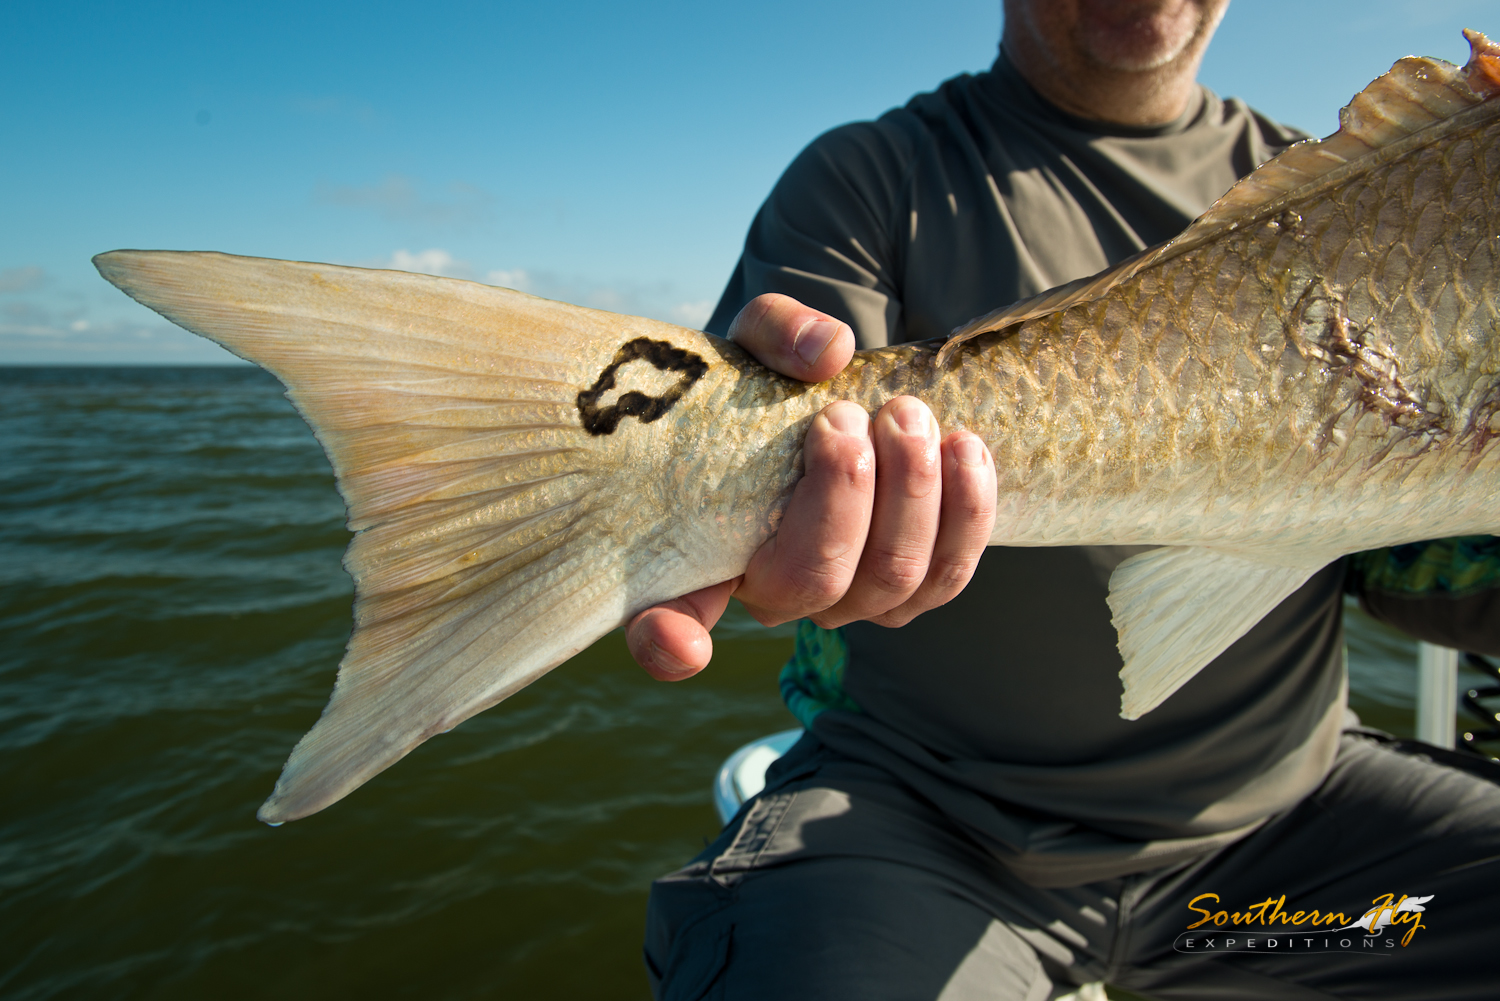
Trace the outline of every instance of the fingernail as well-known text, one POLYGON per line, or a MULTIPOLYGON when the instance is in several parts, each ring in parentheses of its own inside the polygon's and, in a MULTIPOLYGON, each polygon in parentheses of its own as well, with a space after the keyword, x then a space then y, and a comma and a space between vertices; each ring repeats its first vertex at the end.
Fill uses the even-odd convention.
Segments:
POLYGON ((847 435, 862 437, 867 437, 869 433, 869 415, 856 404, 845 403, 829 407, 825 412, 826 418, 835 429, 847 435))
POLYGON ((983 445, 977 437, 969 436, 963 436, 954 441, 954 454, 961 465, 975 467, 984 465, 985 459, 985 450, 983 445))
POLYGON ((696 669, 682 662, 652 642, 650 646, 650 654, 654 665, 662 672, 673 675, 682 676, 696 673, 696 669))
POLYGON ((916 436, 926 436, 929 428, 929 413, 926 406, 915 400, 902 400, 893 407, 893 416, 898 426, 906 434, 916 436))
POLYGON ((834 338, 841 326, 840 322, 829 320, 815 320, 807 323, 799 330, 793 344, 793 350, 804 363, 811 366, 818 360, 834 338))

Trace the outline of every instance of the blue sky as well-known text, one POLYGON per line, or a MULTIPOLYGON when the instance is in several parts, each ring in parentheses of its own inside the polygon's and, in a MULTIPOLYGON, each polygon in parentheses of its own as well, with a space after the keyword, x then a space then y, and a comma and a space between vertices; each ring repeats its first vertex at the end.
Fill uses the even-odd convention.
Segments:
MULTIPOLYGON (((426 271, 506 284, 557 298, 696 325, 705 319, 737 256, 748 221, 786 163, 814 135, 841 122, 872 117, 959 72, 984 70, 994 58, 1000 27, 999 0, 698 2, 406 3, 16 3, 7 5, 0 56, 0 364, 210 362, 229 356, 134 305, 98 278, 88 263, 94 253, 119 247, 197 249, 426 271)), ((1400 55, 1417 53, 1464 61, 1463 26, 1500 33, 1500 11, 1492 0, 1235 0, 1204 65, 1204 83, 1318 135, 1335 129, 1337 108, 1400 55)))

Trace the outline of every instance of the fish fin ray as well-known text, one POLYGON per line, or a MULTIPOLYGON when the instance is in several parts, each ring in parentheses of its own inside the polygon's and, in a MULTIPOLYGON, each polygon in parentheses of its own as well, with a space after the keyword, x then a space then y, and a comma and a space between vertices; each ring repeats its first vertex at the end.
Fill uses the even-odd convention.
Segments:
POLYGON ((681 343, 688 332, 670 325, 552 302, 505 289, 430 276, 201 253, 118 251, 96 257, 99 272, 135 299, 275 374, 328 453, 355 532, 344 562, 356 584, 355 627, 324 714, 297 745, 259 816, 270 823, 300 818, 335 802, 428 739, 520 689, 624 621, 630 601, 625 553, 587 540, 605 537, 624 506, 597 502, 635 458, 611 435, 591 435, 582 424, 577 402, 629 337, 643 335, 681 343))
POLYGON ((945 365, 960 345, 981 335, 1005 330, 1027 321, 1060 312, 1080 303, 1096 300, 1140 270, 1143 261, 1159 248, 1150 248, 1097 274, 1066 283, 1001 308, 970 321, 955 329, 939 350, 937 360, 938 365, 945 365))
POLYGON ((1139 272, 1201 245, 1223 233, 1275 213, 1355 174, 1369 170, 1446 133, 1444 126, 1463 127, 1472 118, 1500 115, 1500 101, 1489 102, 1500 90, 1500 48, 1478 32, 1465 32, 1473 50, 1470 62, 1463 69, 1441 59, 1407 56, 1357 94, 1340 113, 1340 128, 1327 138, 1296 143, 1243 178, 1179 235, 1093 275, 1070 282, 985 314, 956 328, 939 350, 937 362, 945 365, 963 342, 1098 299, 1139 272))
POLYGON ((1123 660, 1121 717, 1133 720, 1157 707, 1310 578, 1326 561, 1289 565, 1201 547, 1166 547, 1131 557, 1120 564, 1111 576, 1108 598, 1123 660))
MULTIPOLYGON (((1394 155, 1393 146, 1405 153, 1405 143, 1423 139, 1430 128, 1484 103, 1487 97, 1471 88, 1466 70, 1441 59, 1410 56, 1398 60, 1388 72, 1372 82, 1339 111, 1340 129, 1324 139, 1299 142, 1248 174, 1168 246, 1197 243, 1262 216, 1284 201, 1297 201, 1309 196, 1334 173, 1340 177, 1385 163, 1394 155)), ((1492 44, 1476 32, 1471 42, 1476 53, 1492 44)), ((1500 104, 1487 109, 1487 113, 1500 113, 1500 104)))

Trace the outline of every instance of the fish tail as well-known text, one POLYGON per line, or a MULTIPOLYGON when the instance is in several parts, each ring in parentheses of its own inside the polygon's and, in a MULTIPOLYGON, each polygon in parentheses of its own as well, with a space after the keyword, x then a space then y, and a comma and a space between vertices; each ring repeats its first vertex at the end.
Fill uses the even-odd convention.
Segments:
MULTIPOLYGON (((629 501, 633 478, 650 474, 651 451, 610 432, 622 421, 647 423, 703 374, 702 335, 653 321, 589 310, 480 284, 426 276, 205 253, 114 251, 94 258, 100 273, 138 301, 277 375, 332 462, 355 535, 344 560, 356 586, 355 625, 332 697, 319 721, 295 748, 259 818, 273 824, 311 814, 342 797, 428 739, 514 693, 621 623, 635 606, 656 596, 631 592, 619 520, 639 514, 629 501), (619 365, 642 353, 667 375, 661 393, 609 393, 619 365)), ((702 584, 695 580, 666 580, 657 589, 680 593, 702 584)))

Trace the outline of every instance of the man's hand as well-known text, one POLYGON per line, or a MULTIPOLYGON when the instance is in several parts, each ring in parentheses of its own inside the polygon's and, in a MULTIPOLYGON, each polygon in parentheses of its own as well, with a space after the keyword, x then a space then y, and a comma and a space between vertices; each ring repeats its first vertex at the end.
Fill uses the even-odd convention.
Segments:
MULTIPOLYGON (((765 626, 805 617, 828 629, 861 619, 896 627, 954 598, 969 583, 995 521, 996 481, 993 460, 977 435, 960 430, 939 442, 937 424, 926 405, 913 397, 898 397, 884 405, 873 420, 854 402, 833 403, 815 417, 804 442, 804 469, 776 535, 760 547, 743 576, 641 611, 627 626, 627 643, 634 658, 657 680, 681 680, 705 668, 713 651, 709 633, 733 594, 765 626)), ((769 368, 802 381, 823 382, 840 372, 852 357, 855 341, 849 326, 783 295, 765 294, 750 302, 733 321, 728 336, 769 368)))

